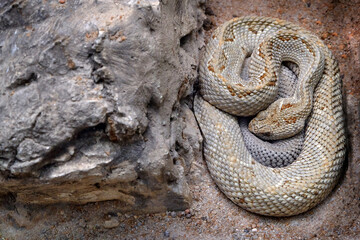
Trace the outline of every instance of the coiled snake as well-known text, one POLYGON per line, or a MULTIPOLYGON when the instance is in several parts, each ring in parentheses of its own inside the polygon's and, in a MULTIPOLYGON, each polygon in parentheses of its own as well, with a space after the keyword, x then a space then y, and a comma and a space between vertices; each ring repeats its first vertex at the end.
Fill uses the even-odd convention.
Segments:
POLYGON ((277 19, 261 17, 244 17, 228 21, 215 30, 207 45, 205 53, 200 65, 200 94, 195 97, 194 104, 195 115, 204 137, 204 154, 211 176, 223 193, 237 205, 255 213, 272 216, 290 216, 304 212, 315 206, 327 196, 337 182, 345 157, 345 143, 344 118, 342 106, 341 83, 338 65, 332 54, 320 39, 306 30, 288 22, 277 19), (257 115, 249 122, 247 117, 257 115))

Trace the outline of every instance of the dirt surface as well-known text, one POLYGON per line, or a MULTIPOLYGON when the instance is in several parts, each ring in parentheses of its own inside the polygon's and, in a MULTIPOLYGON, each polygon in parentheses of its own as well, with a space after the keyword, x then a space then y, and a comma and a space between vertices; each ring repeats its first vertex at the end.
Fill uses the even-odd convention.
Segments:
POLYGON ((318 34, 333 51, 340 64, 343 81, 346 106, 348 138, 348 157, 342 178, 332 193, 320 205, 306 213, 294 217, 284 218, 263 217, 243 210, 232 203, 220 192, 210 177, 204 160, 198 159, 194 162, 188 178, 193 196, 193 203, 191 209, 181 212, 171 212, 156 214, 138 215, 119 213, 117 202, 96 203, 83 206, 51 206, 44 208, 24 206, 7 206, 8 211, 0 213, 0 218, 10 225, 0 233, 0 237, 12 239, 183 239, 358 239, 360 235, 360 187, 359 183, 360 161, 359 130, 360 56, 360 17, 359 13, 360 1, 353 0, 345 1, 295 1, 277 0, 229 1, 213 0, 208 2, 207 12, 208 18, 204 25, 207 36, 220 24, 234 17, 249 15, 255 15, 276 17, 296 23, 318 34))

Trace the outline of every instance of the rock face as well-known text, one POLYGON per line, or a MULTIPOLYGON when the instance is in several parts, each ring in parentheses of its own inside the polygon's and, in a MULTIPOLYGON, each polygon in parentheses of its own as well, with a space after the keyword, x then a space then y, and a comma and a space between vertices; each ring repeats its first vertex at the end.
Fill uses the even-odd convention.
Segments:
POLYGON ((0 194, 18 202, 48 204, 46 203, 66 202, 80 204, 90 202, 117 199, 124 203, 123 210, 154 211, 187 208, 191 199, 185 177, 193 158, 200 156, 201 137, 191 110, 188 98, 192 93, 192 87, 197 75, 198 55, 202 42, 203 1, 160 1, 155 0, 125 1, 46 1, 6 0, 0 2, 0 82, 0 194))

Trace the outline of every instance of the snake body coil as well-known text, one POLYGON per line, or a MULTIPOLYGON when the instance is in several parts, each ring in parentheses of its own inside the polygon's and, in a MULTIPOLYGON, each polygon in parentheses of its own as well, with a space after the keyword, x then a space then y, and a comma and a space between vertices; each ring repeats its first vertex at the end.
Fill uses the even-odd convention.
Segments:
POLYGON ((341 84, 338 65, 332 54, 322 41, 309 32, 293 24, 278 19, 259 17, 245 17, 231 20, 216 29, 209 41, 203 58, 200 65, 200 94, 195 97, 194 106, 195 114, 204 138, 204 155, 211 175, 218 186, 234 203, 252 212, 272 216, 289 216, 299 214, 313 207, 325 198, 335 185, 339 177, 345 156, 344 116, 342 106, 341 84), (249 124, 245 117, 257 115, 249 124))

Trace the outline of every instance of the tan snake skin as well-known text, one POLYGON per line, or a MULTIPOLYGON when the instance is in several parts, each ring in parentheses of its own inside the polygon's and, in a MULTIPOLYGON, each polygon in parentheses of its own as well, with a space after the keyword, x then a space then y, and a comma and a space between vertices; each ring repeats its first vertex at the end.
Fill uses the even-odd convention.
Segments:
POLYGON ((222 192, 237 205, 255 213, 272 216, 290 216, 304 212, 315 206, 327 196, 338 180, 345 157, 345 143, 344 118, 342 106, 341 83, 338 65, 332 54, 319 38, 307 31, 293 24, 277 19, 261 17, 245 17, 231 20, 216 29, 207 45, 205 53, 200 65, 200 94, 195 97, 194 106, 195 114, 204 138, 204 156, 212 177, 222 192), (266 166, 255 160, 245 145, 236 116, 253 116, 258 116, 250 122, 249 129, 263 139, 271 140, 288 138, 300 132, 305 127, 305 134, 301 152, 289 166, 275 168, 266 166), (293 96, 275 100, 278 93, 278 78, 283 61, 291 61, 299 67, 297 88, 293 96), (248 72, 248 80, 240 77, 245 58, 251 56, 248 72))

